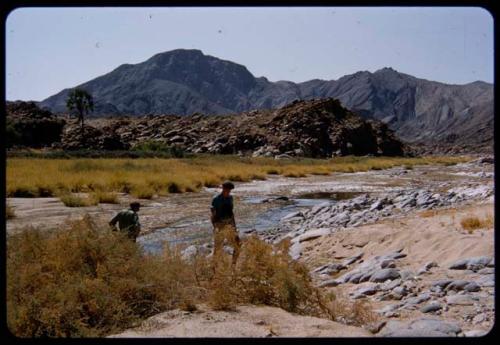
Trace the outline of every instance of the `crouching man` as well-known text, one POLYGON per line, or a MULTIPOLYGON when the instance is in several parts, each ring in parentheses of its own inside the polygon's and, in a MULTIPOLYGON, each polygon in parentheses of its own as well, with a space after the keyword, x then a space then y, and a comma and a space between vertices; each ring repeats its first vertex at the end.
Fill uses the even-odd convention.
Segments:
POLYGON ((134 243, 140 232, 141 226, 139 222, 139 218, 137 213, 140 208, 140 202, 132 202, 129 209, 123 210, 118 213, 109 223, 113 230, 113 231, 117 231, 116 227, 116 223, 118 223, 118 226, 121 232, 127 232, 127 235, 134 243))

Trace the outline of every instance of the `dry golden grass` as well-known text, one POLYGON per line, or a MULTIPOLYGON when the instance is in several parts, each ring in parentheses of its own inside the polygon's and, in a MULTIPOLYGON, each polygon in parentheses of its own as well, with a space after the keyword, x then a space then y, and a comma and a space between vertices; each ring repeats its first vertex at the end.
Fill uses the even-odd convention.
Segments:
POLYGON ((94 195, 90 195, 85 197, 74 195, 70 193, 64 193, 59 197, 62 202, 63 202, 65 206, 70 207, 80 207, 93 206, 98 205, 99 201, 94 195))
POLYGON ((11 206, 7 204, 6 207, 6 218, 8 219, 12 219, 16 217, 15 212, 12 206, 11 206))
POLYGON ((155 193, 161 195, 168 193, 191 192, 199 191, 203 187, 215 187, 225 180, 244 182, 256 179, 265 179, 268 174, 278 174, 290 177, 302 177, 312 174, 322 175, 337 172, 345 173, 375 169, 384 169, 400 165, 412 166, 422 164, 452 164, 467 161, 468 157, 434 157, 412 158, 384 157, 339 157, 326 160, 316 159, 298 159, 280 160, 258 157, 254 158, 231 156, 202 156, 193 158, 158 159, 154 158, 136 159, 114 159, 110 158, 86 159, 55 159, 11 158, 7 159, 7 197, 29 197, 58 195, 62 192, 118 192, 131 193, 134 189, 139 194, 151 194, 151 190, 155 193))
POLYGON ((461 219, 460 223, 463 229, 467 230, 470 234, 471 233, 475 230, 480 229, 488 229, 493 227, 494 221, 493 216, 491 215, 487 215, 486 217, 482 218, 472 215, 471 215, 461 219))
POLYGON ((155 193, 155 191, 152 187, 146 186, 135 186, 137 187, 133 187, 131 191, 131 195, 139 199, 152 199, 155 193))
POLYGON ((117 194, 113 192, 109 192, 97 191, 92 194, 94 199, 95 198, 98 202, 99 203, 112 204, 117 204, 119 203, 118 196, 117 194))
POLYGON ((361 305, 357 302, 353 303, 339 295, 328 295, 313 285, 308 269, 302 263, 292 260, 288 254, 289 241, 283 241, 279 246, 272 246, 253 236, 242 241, 242 249, 237 263, 233 266, 231 262, 231 256, 222 252, 213 258, 199 254, 188 260, 183 259, 179 248, 166 246, 163 255, 146 255, 121 232, 113 232, 104 224, 97 224, 89 216, 81 220, 72 222, 57 230, 45 231, 30 228, 15 235, 10 235, 7 240, 7 324, 12 333, 20 337, 75 337, 102 336, 118 332, 131 327, 147 317, 173 308, 194 311, 198 303, 207 303, 217 310, 232 310, 236 305, 249 304, 277 306, 294 313, 323 317, 352 324, 362 324, 371 319, 372 312, 369 305, 361 305))

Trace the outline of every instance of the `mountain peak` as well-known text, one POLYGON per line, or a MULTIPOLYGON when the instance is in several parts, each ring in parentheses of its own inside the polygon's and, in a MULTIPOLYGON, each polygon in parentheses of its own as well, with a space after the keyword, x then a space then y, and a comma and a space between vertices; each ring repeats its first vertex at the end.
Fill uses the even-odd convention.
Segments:
POLYGON ((197 58, 207 56, 205 55, 204 55, 202 51, 197 49, 176 49, 174 50, 166 51, 164 52, 158 53, 154 55, 146 61, 154 61, 159 59, 162 60, 172 57, 185 58, 197 58))
POLYGON ((375 71, 374 73, 378 74, 385 73, 399 73, 399 72, 391 67, 384 67, 380 69, 375 71))

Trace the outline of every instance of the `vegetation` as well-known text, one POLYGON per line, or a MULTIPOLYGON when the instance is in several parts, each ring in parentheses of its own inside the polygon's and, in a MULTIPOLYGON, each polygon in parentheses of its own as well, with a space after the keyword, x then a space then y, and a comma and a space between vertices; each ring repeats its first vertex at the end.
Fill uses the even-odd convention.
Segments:
POLYGON ((163 153, 169 157, 178 158, 186 157, 186 153, 180 148, 176 146, 170 146, 163 142, 156 140, 148 140, 143 142, 142 142, 133 147, 132 151, 139 152, 156 152, 163 153))
POLYGON ((199 191, 203 187, 216 187, 225 179, 242 182, 258 179, 264 179, 270 174, 278 174, 290 177, 302 177, 311 174, 323 174, 335 172, 346 172, 367 171, 371 169, 386 169, 398 165, 443 164, 457 163, 467 161, 467 157, 434 157, 412 158, 376 157, 340 157, 327 160, 309 159, 276 160, 271 158, 255 158, 231 156, 200 156, 191 158, 153 159, 43 159, 11 158, 7 159, 7 196, 14 197, 52 196, 62 192, 96 192, 96 191, 129 193, 134 189, 139 195, 141 190, 148 189, 148 194, 154 193, 160 195, 170 193, 199 191))
POLYGON ((68 193, 60 196, 60 200, 64 203, 65 206, 70 207, 78 207, 93 206, 98 204, 99 200, 93 195, 88 196, 86 197, 82 197, 68 193))
POLYGON ((13 121, 8 117, 6 118, 5 137, 6 147, 9 148, 15 145, 22 144, 22 134, 17 130, 15 125, 13 121))
POLYGON ((288 254, 289 240, 272 247, 255 236, 243 240, 241 252, 236 266, 231 267, 231 256, 222 251, 214 260, 201 254, 186 260, 182 258, 179 248, 166 247, 163 255, 146 255, 132 242, 119 232, 113 232, 104 224, 100 225, 87 216, 83 219, 69 223, 63 229, 48 231, 29 229, 8 237, 7 242, 7 323, 10 330, 18 337, 70 337, 103 336, 121 331, 154 314, 174 308, 196 311, 196 304, 209 302, 213 309, 230 310, 240 304, 261 304, 280 307, 291 312, 328 318, 353 324, 362 324, 372 321, 374 316, 368 304, 353 303, 339 295, 329 294, 313 286, 307 268, 302 264, 292 260, 288 254))
POLYGON ((7 151, 7 158, 29 158, 52 159, 64 159, 87 158, 130 158, 134 159, 141 158, 170 158, 193 157, 193 154, 185 152, 179 148, 171 148, 173 149, 167 151, 141 150, 131 149, 133 150, 112 150, 99 150, 89 149, 73 150, 69 151, 65 150, 54 150, 46 151, 30 148, 26 148, 7 151))
POLYGON ((118 196, 116 193, 112 192, 106 192, 98 191, 94 193, 93 193, 92 197, 97 200, 98 203, 111 204, 117 204, 119 203, 118 196))
POLYGON ((67 109, 71 112, 76 112, 79 120, 81 124, 82 137, 83 136, 84 126, 84 116, 93 110, 94 106, 92 96, 87 91, 82 89, 77 88, 70 91, 67 99, 66 104, 67 109))
POLYGON ((475 230, 480 229, 485 229, 492 228, 493 226, 493 216, 488 214, 485 218, 480 218, 476 216, 468 216, 461 219, 460 223, 463 229, 467 230, 470 234, 471 233, 475 230))
POLYGON ((132 189, 131 194, 133 196, 136 198, 143 199, 152 199, 155 193, 154 189, 152 187, 148 186, 137 186, 132 189))
POLYGON ((12 219, 16 217, 15 212, 12 206, 11 206, 7 204, 6 207, 6 219, 12 219))

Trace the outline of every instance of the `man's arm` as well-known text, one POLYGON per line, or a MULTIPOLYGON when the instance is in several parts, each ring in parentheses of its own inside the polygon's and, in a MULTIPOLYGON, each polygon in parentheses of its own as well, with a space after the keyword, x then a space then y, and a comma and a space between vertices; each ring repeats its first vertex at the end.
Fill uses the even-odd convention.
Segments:
POLYGON ((113 231, 117 231, 116 226, 116 222, 117 224, 120 214, 120 212, 118 213, 113 217, 109 223, 109 224, 113 229, 113 231))
POLYGON ((213 206, 210 208, 211 214, 211 222, 214 223, 216 214, 216 211, 214 207, 213 206))
POLYGON ((211 222, 214 223, 216 215, 216 198, 213 198, 212 201, 210 209, 211 213, 211 222))
POLYGON ((139 221, 139 218, 137 214, 134 214, 134 221, 133 225, 136 235, 138 235, 139 234, 141 229, 141 225, 139 221))

